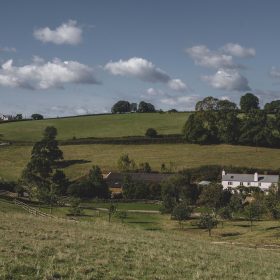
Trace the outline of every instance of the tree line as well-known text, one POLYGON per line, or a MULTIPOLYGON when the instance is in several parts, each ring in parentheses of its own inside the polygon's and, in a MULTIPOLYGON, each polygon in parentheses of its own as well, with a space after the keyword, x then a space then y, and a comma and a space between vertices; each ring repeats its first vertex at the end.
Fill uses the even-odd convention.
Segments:
POLYGON ((186 122, 183 129, 183 133, 186 140, 191 143, 204 144, 214 144, 218 143, 235 144, 260 146, 275 147, 280 147, 280 110, 276 110, 274 115, 270 115, 266 110, 259 110, 259 99, 249 92, 240 98, 240 110, 238 109, 236 104, 227 100, 219 100, 212 97, 208 97, 196 104, 196 112, 192 113, 186 122))

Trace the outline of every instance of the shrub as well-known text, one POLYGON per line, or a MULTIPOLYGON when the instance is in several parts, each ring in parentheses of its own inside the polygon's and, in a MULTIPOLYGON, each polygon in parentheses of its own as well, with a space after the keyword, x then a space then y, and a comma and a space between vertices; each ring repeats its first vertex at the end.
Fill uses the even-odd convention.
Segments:
POLYGON ((153 128, 148 128, 146 131, 145 136, 147 137, 154 138, 158 136, 156 135, 158 135, 156 130, 153 128))
POLYGON ((218 222, 216 218, 212 215, 208 213, 206 214, 202 214, 199 220, 198 225, 199 228, 206 229, 208 230, 209 236, 211 236, 211 232, 214 227, 217 226, 218 222))

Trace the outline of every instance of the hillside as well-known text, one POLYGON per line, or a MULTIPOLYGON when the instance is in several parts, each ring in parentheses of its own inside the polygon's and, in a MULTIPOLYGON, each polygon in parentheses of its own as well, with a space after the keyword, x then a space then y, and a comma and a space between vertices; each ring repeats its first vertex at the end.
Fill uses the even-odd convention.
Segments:
POLYGON ((211 239, 207 240, 191 237, 187 234, 178 232, 168 232, 146 231, 117 223, 110 223, 97 219, 92 222, 82 222, 76 223, 45 218, 40 218, 17 212, 9 212, 0 210, 0 222, 1 226, 0 237, 0 279, 121 279, 234 279, 279 279, 280 275, 278 262, 279 252, 270 250, 258 249, 240 248, 222 244, 212 244, 211 239))
POLYGON ((155 128, 159 134, 176 134, 181 133, 184 124, 188 117, 189 113, 143 113, 133 113, 131 114, 103 115, 84 116, 65 118, 49 119, 37 121, 28 121, 5 123, 0 123, 0 140, 21 141, 35 141, 39 140, 45 127, 50 126, 55 126, 58 131, 58 140, 67 140, 75 138, 102 137, 143 136, 148 128, 155 128))
MULTIPOLYGON (((97 145, 73 145, 61 146, 64 153, 65 163, 66 166, 64 170, 67 176, 74 178, 78 177, 86 173, 90 169, 93 164, 99 165, 105 173, 107 171, 117 170, 117 160, 122 154, 126 153, 138 163, 148 161, 153 170, 159 170, 162 163, 168 164, 172 162, 176 170, 210 164, 241 166, 252 167, 266 169, 278 169, 280 166, 280 149, 260 148, 242 146, 222 145, 209 145, 181 144, 165 144, 133 145, 105 145, 99 144, 97 145)), ((30 158, 31 146, 20 146, 12 145, 8 147, 0 147, 0 177, 8 179, 17 179, 20 175, 22 170, 30 158)))

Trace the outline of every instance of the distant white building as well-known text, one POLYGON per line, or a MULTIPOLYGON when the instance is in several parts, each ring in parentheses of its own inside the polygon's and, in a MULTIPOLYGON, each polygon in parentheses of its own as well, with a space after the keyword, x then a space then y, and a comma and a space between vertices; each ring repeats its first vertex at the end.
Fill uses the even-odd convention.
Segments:
POLYGON ((14 117, 11 115, 6 115, 0 114, 0 120, 5 121, 12 120, 14 117))
POLYGON ((235 188, 239 186, 252 187, 259 187, 261 190, 266 191, 273 185, 277 186, 278 184, 279 179, 279 175, 266 175, 258 174, 257 172, 253 174, 244 174, 226 173, 223 169, 222 174, 222 184, 224 189, 229 188, 235 188))

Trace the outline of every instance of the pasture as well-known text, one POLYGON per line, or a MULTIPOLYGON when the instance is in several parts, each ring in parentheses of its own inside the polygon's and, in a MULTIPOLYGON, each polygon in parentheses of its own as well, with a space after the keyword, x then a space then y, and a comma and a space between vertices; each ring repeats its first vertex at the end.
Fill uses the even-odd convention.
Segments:
POLYGON ((204 230, 193 228, 187 221, 183 230, 179 230, 177 222, 171 220, 165 215, 152 216, 148 219, 140 216, 136 217, 131 216, 123 223, 115 217, 110 224, 107 220, 105 215, 98 216, 92 211, 87 213, 91 217, 78 222, 35 217, 12 207, 9 210, 9 202, 3 208, 0 200, 0 246, 1 250, 0 259, 0 279, 116 279, 228 279, 280 279, 279 260, 279 250, 273 250, 268 248, 260 248, 251 244, 251 240, 256 240, 256 245, 262 238, 270 242, 277 240, 277 234, 278 228, 276 222, 258 222, 252 233, 248 230, 246 222, 238 222, 213 230, 213 236, 211 239, 204 230), (245 246, 238 246, 223 242, 230 241, 240 242, 242 236, 245 246), (136 226, 143 224, 147 226, 136 226))
MULTIPOLYGON (((280 166, 280 149, 261 148, 227 145, 207 145, 183 144, 159 144, 137 145, 107 145, 97 144, 95 145, 71 145, 61 146, 64 153, 65 162, 65 166, 64 170, 67 176, 73 179, 86 174, 92 165, 99 165, 102 169, 104 173, 117 170, 117 161, 122 154, 126 153, 139 164, 141 162, 149 162, 153 170, 159 171, 162 163, 169 164, 171 161, 175 172, 184 168, 188 168, 211 164, 241 166, 252 167, 266 169, 278 169, 280 166)), ((31 146, 22 146, 12 145, 5 147, 0 147, 0 177, 7 179, 18 179, 22 170, 30 158, 31 146)))
POLYGON ((133 113, 129 114, 101 115, 85 116, 81 116, 65 118, 50 119, 35 121, 28 121, 4 123, 0 123, 0 140, 19 141, 27 141, 36 142, 41 138, 43 131, 47 126, 55 126, 58 131, 58 140, 67 140, 94 137, 113 137, 136 136, 144 136, 147 129, 150 128, 155 128, 159 134, 180 134, 184 124, 188 117, 189 113, 141 113, 133 113))

